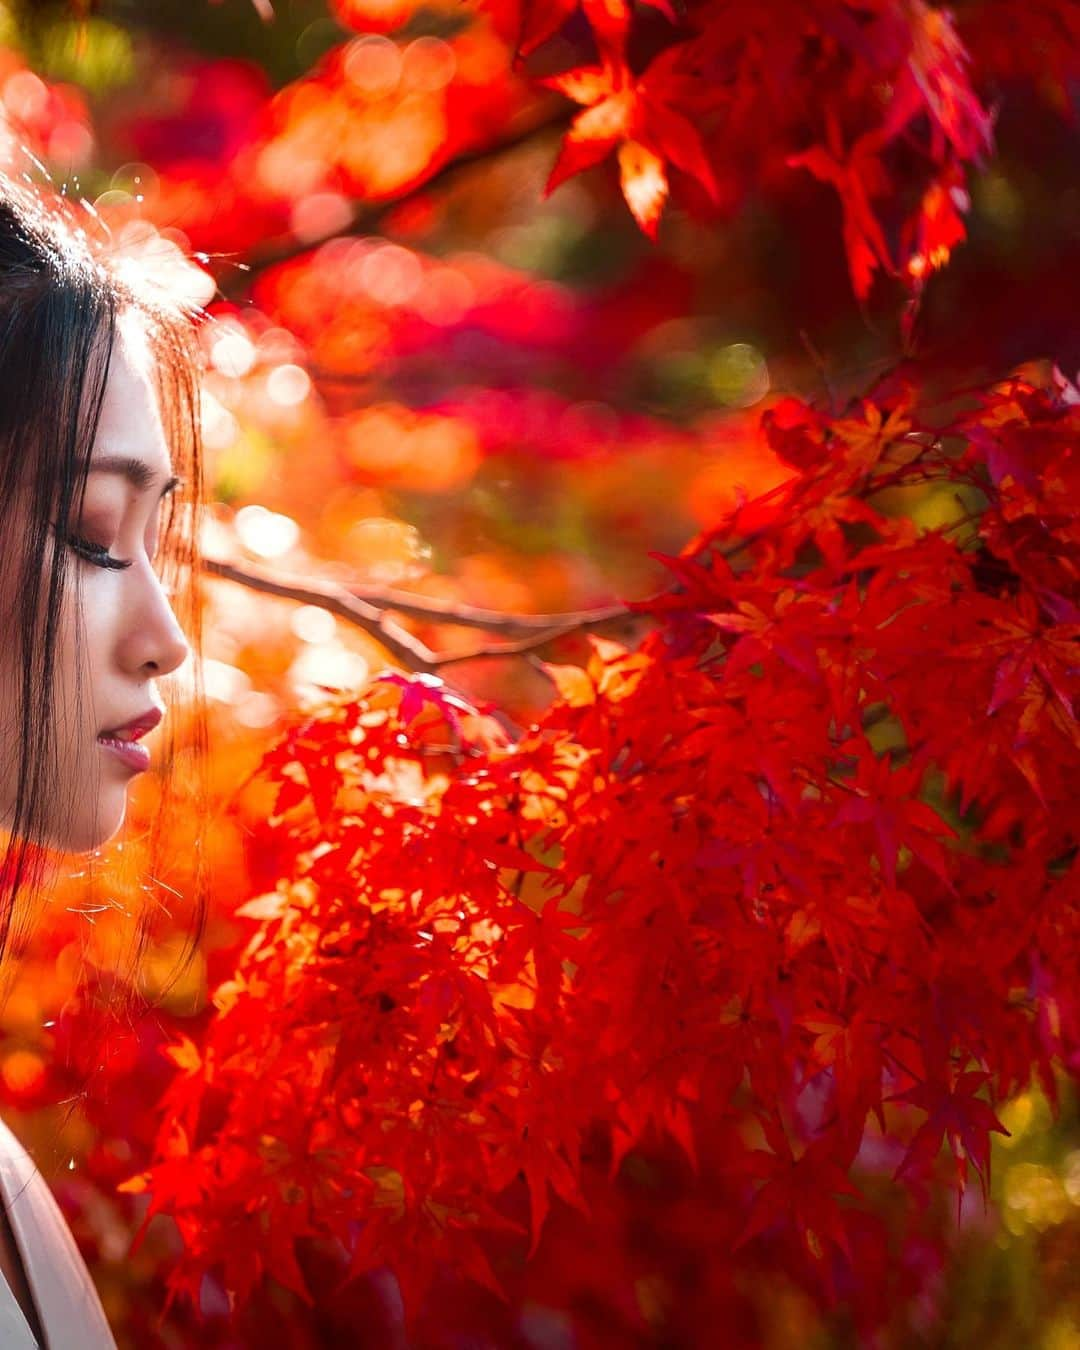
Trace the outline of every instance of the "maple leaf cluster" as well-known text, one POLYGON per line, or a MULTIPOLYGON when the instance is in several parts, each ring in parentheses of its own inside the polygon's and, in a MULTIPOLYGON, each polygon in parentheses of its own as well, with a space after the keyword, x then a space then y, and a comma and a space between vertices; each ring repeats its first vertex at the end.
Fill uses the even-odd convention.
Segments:
POLYGON ((1080 32, 1074 6, 1049 0, 1020 20, 1006 3, 968 6, 980 61, 973 64, 964 35, 947 9, 918 0, 783 0, 750 6, 726 0, 650 0, 636 7, 629 0, 482 0, 521 59, 538 50, 571 20, 587 23, 597 60, 539 80, 579 105, 548 181, 548 189, 615 153, 625 200, 642 229, 653 239, 676 177, 686 206, 706 214, 744 200, 746 192, 801 167, 835 189, 842 205, 844 242, 854 291, 863 300, 879 272, 899 278, 915 296, 966 235, 967 169, 982 164, 993 145, 993 109, 989 96, 998 82, 1024 71, 1034 28, 1053 64, 1039 67, 1067 105, 1067 86, 1080 67, 1080 32))
MULTIPOLYGON (((768 1305, 798 1296, 801 1344, 815 1315, 879 1345, 910 1315, 926 1324, 957 1280, 959 1233, 985 1200, 992 1148, 1026 1100, 1055 1094, 1080 1064, 1076 918, 1077 392, 1063 379, 985 377, 1053 346, 1070 370, 1068 194, 1059 192, 1072 82, 1080 76, 1080 17, 1072 0, 812 0, 532 0, 333 0, 343 34, 320 20, 296 47, 302 71, 279 88, 256 62, 158 50, 163 70, 117 102, 88 191, 123 247, 205 249, 228 295, 207 326, 206 422, 220 508, 213 538, 262 558, 257 515, 300 530, 299 569, 408 583, 398 600, 446 599, 410 630, 456 661, 473 645, 450 600, 487 611, 579 609, 603 566, 628 595, 671 577, 617 632, 652 632, 637 651, 594 636, 586 667, 547 662, 520 704, 514 641, 462 675, 503 714, 428 678, 385 673, 298 716, 263 759, 260 790, 206 828, 194 801, 166 829, 176 856, 139 978, 167 1019, 121 1029, 103 1065, 92 1033, 109 1012, 143 886, 112 867, 55 916, 4 1022, 3 1089, 16 1108, 51 1113, 95 1073, 58 1187, 117 1329, 146 1344, 168 1275, 175 1339, 203 1320, 206 1344, 401 1344, 397 1288, 427 1350, 459 1343, 623 1345, 774 1344, 768 1305), (832 206, 858 300, 891 276, 911 363, 841 412, 879 345, 842 331, 850 297, 816 204, 832 206), (169 912, 200 849, 214 874, 215 903, 196 961, 171 985, 180 939, 169 912), (968 259, 928 295, 925 353, 912 344, 915 301, 965 235, 969 187, 978 203, 968 259), (632 212, 659 252, 598 217, 616 169, 632 212), (742 214, 767 236, 746 271, 736 235, 700 227, 742 214), (592 179, 535 213, 533 195, 551 165, 550 189, 594 165, 592 179), (831 413, 779 394, 824 379, 831 413), (532 718, 554 686, 555 704, 515 741, 503 724, 532 718), (723 358, 755 358, 735 398, 723 358), (119 1263, 115 1243, 143 1218, 140 1243, 119 1263), (994 131, 1003 156, 979 183, 994 131)), ((215 638, 214 769, 219 808, 311 671, 326 680, 418 654, 375 621, 346 654, 311 613, 287 617, 214 580, 206 598, 215 638)), ((49 162, 81 168, 97 142, 84 97, 7 55, 0 100, 49 162)), ((141 819, 159 819, 155 781, 146 775, 141 819)))
POLYGON ((763 431, 792 473, 666 562, 673 587, 633 607, 656 623, 638 651, 595 637, 587 667, 547 665, 559 698, 518 742, 436 679, 385 674, 301 717, 262 762, 278 789, 267 833, 282 877, 241 911, 259 925, 216 1003, 203 1045, 180 1040, 153 1166, 126 1184, 178 1221, 187 1248, 170 1287, 195 1297, 208 1270, 242 1303, 265 1272, 310 1298, 295 1244, 313 1237, 338 1243, 344 1278, 388 1264, 413 1311, 447 1266, 499 1293, 540 1244, 553 1197, 588 1214, 586 1154, 599 1134, 612 1177, 632 1150, 659 1136, 677 1141, 694 1168, 721 1175, 726 1199, 718 1240, 731 1278, 713 1300, 733 1299, 740 1264, 782 1268, 824 1302, 846 1296, 867 1325, 879 1314, 881 1272, 906 1242, 876 1211, 873 1186, 884 1176, 910 1196, 912 1224, 931 1185, 985 1184, 999 1101, 1035 1079, 1053 1096, 1056 1064, 1080 1064, 1080 933, 1076 867, 1080 605, 1080 401, 1069 384, 1010 379, 942 418, 893 379, 840 417, 789 399, 763 414, 763 431), (952 505, 944 524, 922 526, 898 508, 912 488, 952 505))

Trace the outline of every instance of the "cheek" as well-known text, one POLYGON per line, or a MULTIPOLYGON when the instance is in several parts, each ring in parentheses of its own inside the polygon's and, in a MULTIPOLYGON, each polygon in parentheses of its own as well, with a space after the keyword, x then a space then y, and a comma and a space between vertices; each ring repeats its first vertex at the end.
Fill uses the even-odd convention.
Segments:
POLYGON ((69 711, 72 722, 82 725, 93 718, 108 639, 111 617, 107 604, 84 582, 80 594, 70 587, 60 612, 57 628, 55 669, 58 705, 62 699, 69 711))
MULTIPOLYGON (((106 638, 108 614, 100 595, 96 595, 93 579, 81 575, 76 563, 69 567, 55 618, 52 660, 52 709, 59 757, 68 762, 77 745, 86 742, 86 726, 96 723, 97 692, 106 638)), ((44 609, 47 597, 43 588, 37 640, 44 642, 44 609)))

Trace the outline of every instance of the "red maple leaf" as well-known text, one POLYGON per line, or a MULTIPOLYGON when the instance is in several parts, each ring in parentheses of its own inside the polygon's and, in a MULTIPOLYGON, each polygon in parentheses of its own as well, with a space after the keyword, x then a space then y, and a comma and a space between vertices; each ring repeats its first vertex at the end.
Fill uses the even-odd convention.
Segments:
POLYGON ((1025 592, 1018 597, 1015 612, 996 613, 989 622, 997 633, 963 649, 963 654, 970 655, 973 650, 998 654, 991 699, 987 712, 994 713, 1021 695, 1035 679, 1042 678, 1050 695, 1058 700, 1070 719, 1075 718, 1074 700, 1080 663, 1077 656, 1077 643, 1080 639, 1080 608, 1070 602, 1061 601, 1062 612, 1068 621, 1055 624, 1048 622, 1032 594, 1025 592))
POLYGON ((540 81, 585 107, 572 121, 544 190, 548 193, 571 176, 604 160, 613 150, 617 152, 623 194, 636 220, 648 237, 655 240, 659 219, 669 192, 668 163, 693 176, 715 200, 719 192, 700 134, 692 122, 668 100, 663 82, 650 79, 648 71, 640 80, 634 78, 620 55, 614 55, 601 66, 576 68, 540 81))
POLYGON ((955 1158, 957 1186, 963 1190, 968 1160, 974 1166, 985 1193, 990 1165, 990 1133, 995 1132, 1008 1136, 1009 1132, 1000 1122, 990 1105, 977 1095, 990 1079, 990 1075, 979 1069, 961 1073, 954 1084, 944 1076, 932 1076, 892 1099, 906 1102, 927 1111, 927 1118, 915 1134, 895 1174, 896 1178, 929 1173, 943 1142, 948 1142, 955 1158))
POLYGON ((771 1150, 752 1149, 746 1157, 743 1168, 764 1182, 756 1194, 746 1222, 735 1244, 736 1248, 775 1225, 794 1225, 809 1255, 820 1260, 824 1254, 824 1240, 830 1240, 850 1261, 851 1253, 844 1208, 839 1205, 837 1197, 862 1198, 847 1174, 851 1149, 834 1132, 816 1139, 796 1158, 785 1130, 769 1117, 760 1121, 771 1150))
POLYGON ((924 766, 916 762, 894 768, 889 751, 878 759, 868 747, 859 759, 856 778, 847 785, 853 794, 839 806, 834 823, 865 823, 872 826, 878 842, 878 856, 885 879, 890 888, 895 888, 897 855, 902 844, 949 885, 944 852, 936 836, 956 837, 956 832, 928 805, 918 799, 917 793, 925 771, 924 766))
POLYGON ((788 166, 805 168, 820 180, 832 185, 839 194, 843 210, 843 234, 853 289, 861 300, 868 296, 875 272, 880 268, 890 275, 896 274, 896 266, 891 254, 880 222, 871 204, 871 199, 888 191, 889 181, 879 157, 883 135, 878 131, 862 134, 849 148, 845 149, 837 120, 830 111, 828 118, 828 145, 816 145, 804 152, 788 157, 788 166))
MULTIPOLYGON (((559 31, 578 10, 583 11, 591 26, 601 53, 620 58, 624 50, 631 17, 631 0, 484 0, 485 7, 493 12, 497 23, 504 33, 508 33, 518 59, 528 56, 559 31)), ((668 0, 643 0, 674 23, 677 18, 668 0)))

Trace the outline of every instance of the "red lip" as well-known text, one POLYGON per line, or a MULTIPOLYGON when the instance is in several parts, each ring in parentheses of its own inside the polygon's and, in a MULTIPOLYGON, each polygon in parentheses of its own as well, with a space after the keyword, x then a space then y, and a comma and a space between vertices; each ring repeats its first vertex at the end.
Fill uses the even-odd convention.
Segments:
POLYGON ((98 737, 109 737, 121 732, 129 734, 132 738, 137 738, 155 728, 163 718, 163 711, 157 707, 153 707, 131 720, 128 724, 101 731, 98 737))

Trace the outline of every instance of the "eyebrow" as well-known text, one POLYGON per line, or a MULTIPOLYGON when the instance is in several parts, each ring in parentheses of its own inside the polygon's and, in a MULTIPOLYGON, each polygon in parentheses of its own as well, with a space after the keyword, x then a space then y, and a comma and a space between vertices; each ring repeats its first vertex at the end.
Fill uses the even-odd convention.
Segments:
MULTIPOLYGON (((97 472, 118 474, 122 476, 138 490, 145 491, 152 487, 157 480, 157 476, 153 468, 144 461, 135 457, 119 455, 102 455, 90 460, 89 473, 97 472)), ((182 484, 183 480, 176 476, 172 476, 161 486, 160 497, 162 498, 182 484)))

